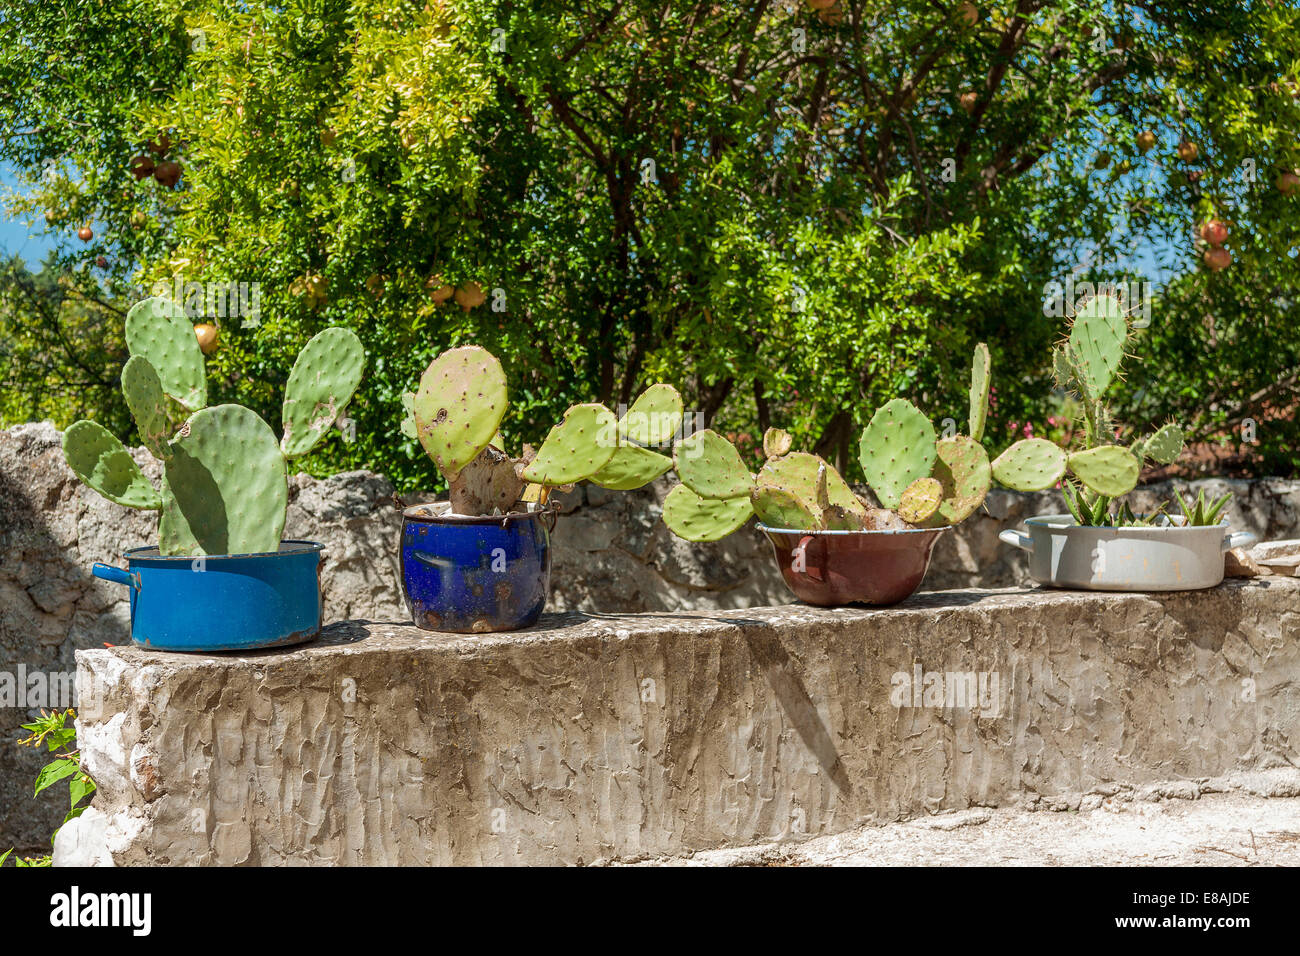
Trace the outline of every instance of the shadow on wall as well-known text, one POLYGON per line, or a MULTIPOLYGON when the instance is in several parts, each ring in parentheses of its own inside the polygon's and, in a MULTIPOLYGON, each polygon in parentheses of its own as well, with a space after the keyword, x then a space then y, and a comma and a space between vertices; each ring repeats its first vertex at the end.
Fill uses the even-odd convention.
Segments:
POLYGON ((67 812, 66 789, 57 786, 34 798, 34 776, 49 759, 48 753, 17 745, 21 725, 44 709, 71 707, 76 649, 129 641, 129 612, 117 587, 92 577, 90 567, 96 561, 113 562, 121 540, 146 541, 154 534, 155 515, 123 509, 85 491, 63 462, 60 433, 45 423, 21 426, 0 433, 0 850, 11 846, 48 853, 50 836, 67 812))

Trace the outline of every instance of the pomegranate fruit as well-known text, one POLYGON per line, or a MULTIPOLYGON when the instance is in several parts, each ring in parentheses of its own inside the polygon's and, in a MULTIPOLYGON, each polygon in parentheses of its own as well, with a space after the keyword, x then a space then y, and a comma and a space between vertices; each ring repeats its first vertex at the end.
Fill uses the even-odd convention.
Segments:
POLYGON ((209 355, 217 349, 219 334, 218 328, 210 323, 203 323, 193 326, 199 346, 203 354, 209 355))
POLYGON ((1212 246, 1222 246, 1228 236, 1228 226, 1220 220, 1214 219, 1205 222, 1200 228, 1200 237, 1212 246))
POLYGON ((1228 250, 1220 246, 1216 246, 1209 249, 1205 252, 1203 258, 1207 266, 1213 271, 1217 272, 1225 268, 1231 263, 1232 259, 1231 255, 1228 250))

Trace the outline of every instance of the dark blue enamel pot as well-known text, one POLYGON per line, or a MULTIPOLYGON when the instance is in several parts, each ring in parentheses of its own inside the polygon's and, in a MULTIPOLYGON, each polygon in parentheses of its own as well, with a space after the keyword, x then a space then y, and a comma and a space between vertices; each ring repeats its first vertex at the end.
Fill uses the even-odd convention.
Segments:
POLYGON ((130 589, 131 637, 134 644, 147 649, 188 652, 242 651, 299 644, 317 637, 322 625, 323 605, 320 583, 323 544, 307 541, 282 541, 278 552, 230 555, 209 555, 200 558, 161 556, 155 546, 125 551, 127 569, 96 563, 92 569, 94 576, 125 585, 130 589))
POLYGON ((404 594, 413 622, 422 629, 445 632, 478 633, 515 630, 533 624, 544 609, 549 591, 551 564, 550 535, 555 523, 555 511, 548 509, 497 516, 463 516, 446 513, 446 503, 404 509, 401 554, 404 594))

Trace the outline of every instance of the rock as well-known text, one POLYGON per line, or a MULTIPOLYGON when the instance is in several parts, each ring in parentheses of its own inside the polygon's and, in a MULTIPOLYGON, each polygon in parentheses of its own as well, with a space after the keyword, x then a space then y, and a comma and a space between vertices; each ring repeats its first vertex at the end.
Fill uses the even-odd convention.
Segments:
POLYGON ((1248 552, 1241 548, 1235 548, 1225 552, 1225 577, 1255 577, 1268 572, 1257 564, 1248 552))

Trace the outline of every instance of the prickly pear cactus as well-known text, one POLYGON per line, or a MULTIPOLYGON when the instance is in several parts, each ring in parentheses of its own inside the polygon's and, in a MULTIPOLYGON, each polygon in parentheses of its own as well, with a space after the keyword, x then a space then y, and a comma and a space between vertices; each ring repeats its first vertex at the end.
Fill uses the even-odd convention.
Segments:
POLYGON ((937 459, 933 475, 941 484, 942 496, 935 517, 936 521, 949 525, 955 525, 969 517, 983 502, 990 487, 992 478, 989 460, 983 446, 968 437, 959 435, 937 442, 937 459))
POLYGON ((121 384, 123 393, 144 445, 156 459, 165 460, 171 456, 169 441, 173 431, 168 400, 157 372, 145 357, 137 355, 131 357, 123 368, 121 384))
POLYGON ((1169 424, 1162 427, 1140 444, 1140 452, 1134 451, 1138 458, 1148 458, 1160 464, 1172 464, 1181 454, 1184 447, 1184 436, 1180 426, 1169 424))
POLYGON ((1114 296, 1104 294, 1093 297, 1077 313, 1072 322, 1068 342, 1069 352, 1081 381, 1086 388, 1085 397, 1095 399, 1100 397, 1112 382, 1122 361, 1127 334, 1127 324, 1121 304, 1114 296))
POLYGON ((1067 463, 1067 456, 1061 448, 1052 442, 1042 438, 1031 438, 1016 442, 995 459, 992 465, 992 475, 997 482, 1005 487, 1024 492, 1044 490, 1053 487, 1064 475, 1067 463))
POLYGON ((753 511, 748 494, 727 499, 708 499, 700 497, 683 484, 675 485, 664 502, 663 519, 668 528, 677 536, 685 540, 696 542, 716 541, 732 533, 743 525, 752 516, 753 511))
POLYGON ((139 302, 128 311, 125 323, 125 337, 131 356, 143 356, 155 369, 165 393, 189 411, 195 411, 206 405, 206 381, 203 358, 194 330, 183 309, 166 298, 154 297, 139 302))
POLYGON ((712 499, 726 499, 748 494, 754 482, 739 453, 727 439, 710 429, 704 429, 676 443, 673 456, 675 467, 680 481, 701 497, 712 499))
POLYGON ((910 524, 920 524, 928 520, 937 512, 943 496, 943 490, 940 481, 932 477, 924 477, 918 479, 908 486, 902 494, 897 514, 910 524))
POLYGON ((769 428, 764 433, 763 442, 764 456, 769 459, 780 457, 790 452, 793 439, 789 432, 776 428, 769 428))
POLYGON ((476 458, 497 432, 507 406, 506 378, 499 361, 489 351, 477 346, 467 346, 447 351, 438 356, 423 373, 413 403, 418 439, 441 473, 450 480, 476 458))
POLYGON ((798 452, 767 460, 756 478, 758 485, 781 488, 794 494, 819 516, 822 509, 819 503, 818 486, 819 473, 824 474, 827 504, 839 507, 850 513, 865 514, 866 509, 837 471, 818 456, 809 453, 798 452))
POLYGON ((974 441, 979 442, 983 437, 987 416, 991 384, 991 356, 986 343, 979 343, 975 349, 972 362, 971 381, 969 396, 969 434, 974 441))
POLYGON ((611 490, 631 490, 639 488, 663 475, 673 467, 672 459, 641 446, 624 444, 619 446, 608 463, 589 478, 592 483, 611 490))
POLYGON ((909 402, 903 399, 894 399, 878 409, 861 435, 859 446, 859 459, 868 481, 883 507, 897 509, 903 492, 915 479, 929 475, 937 458, 935 430, 929 420, 909 402))
POLYGON ((614 413, 602 404, 573 405, 566 413, 561 423, 553 427, 534 458, 520 473, 525 481, 551 486, 574 483, 597 473, 609 463, 618 447, 617 440, 618 421, 614 413))
POLYGON ((653 384, 637 398, 618 423, 618 437, 643 445, 659 445, 673 437, 682 424, 684 408, 683 401, 675 388, 666 384, 653 384))
POLYGON ((344 328, 327 328, 311 338, 297 357, 287 382, 282 410, 283 428, 281 447, 285 458, 295 458, 307 454, 336 421, 359 385, 365 365, 364 350, 356 334, 344 328))
POLYGON ((281 539, 287 505, 287 479, 285 461, 273 430, 253 411, 238 405, 220 405, 198 411, 185 424, 172 443, 172 455, 165 465, 162 512, 159 529, 162 553, 170 555, 243 554, 277 551, 281 539))
POLYGON ((1087 488, 1100 495, 1110 498, 1119 497, 1133 490, 1136 485, 1140 471, 1140 461, 1127 449, 1117 445, 1105 445, 1071 454, 1068 459, 1069 469, 1087 488))
POLYGON ((63 437, 63 451, 69 466, 85 484, 106 498, 118 504, 137 509, 156 510, 163 506, 161 497, 119 440, 98 423, 81 419, 66 430, 63 437))
POLYGON ((754 513, 762 524, 770 528, 801 530, 812 530, 820 528, 820 521, 811 504, 793 492, 781 487, 759 485, 750 492, 750 501, 754 513))

